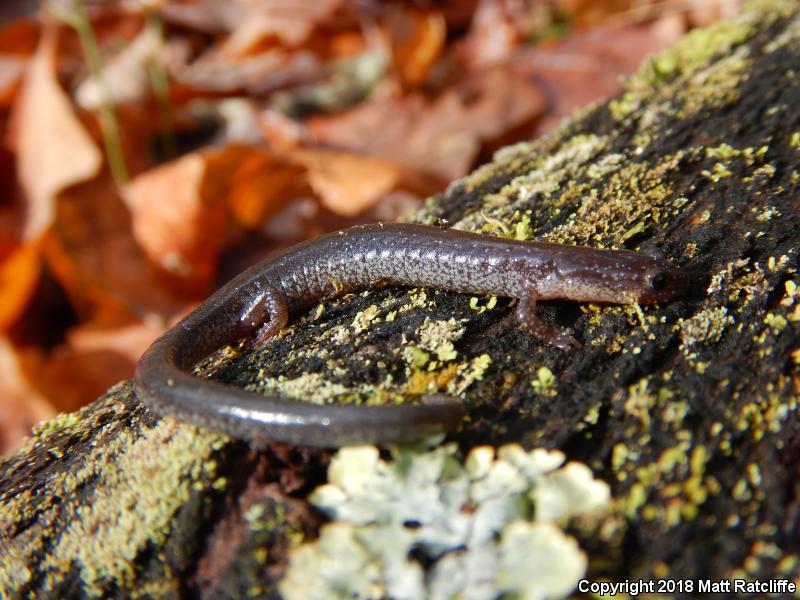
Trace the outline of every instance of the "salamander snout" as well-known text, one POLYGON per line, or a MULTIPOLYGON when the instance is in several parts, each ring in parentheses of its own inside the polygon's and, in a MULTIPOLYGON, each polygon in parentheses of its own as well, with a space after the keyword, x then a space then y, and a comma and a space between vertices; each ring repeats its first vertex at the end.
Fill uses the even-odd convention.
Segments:
POLYGON ((662 263, 662 261, 658 261, 659 264, 654 265, 644 272, 641 291, 638 298, 638 303, 653 303, 671 300, 680 294, 686 288, 686 280, 683 274, 671 265, 662 263))

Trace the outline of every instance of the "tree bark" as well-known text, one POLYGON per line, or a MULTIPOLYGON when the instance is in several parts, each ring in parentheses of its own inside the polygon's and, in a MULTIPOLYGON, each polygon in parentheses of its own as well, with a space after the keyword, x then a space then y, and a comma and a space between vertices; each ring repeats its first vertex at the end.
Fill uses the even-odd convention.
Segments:
MULTIPOLYGON (((487 300, 432 290, 394 288, 347 296, 293 318, 289 328, 265 344, 222 352, 204 362, 202 370, 233 385, 288 390, 298 397, 379 402, 436 385, 462 390, 470 417, 453 437, 464 451, 479 444, 558 448, 611 484, 613 510, 594 527, 575 532, 590 558, 589 578, 800 579, 800 278, 797 273, 800 206, 800 21, 797 2, 750 3, 737 18, 689 34, 670 49, 647 61, 616 98, 588 109, 545 139, 504 148, 487 164, 428 201, 415 220, 490 233, 542 237, 554 242, 660 251, 691 274, 691 288, 676 302, 654 307, 614 306, 553 302, 539 307, 545 319, 574 330, 584 346, 565 351, 544 344, 516 326, 506 299, 487 309, 487 300), (441 353, 437 366, 416 369, 402 352, 408 341, 441 353), (492 362, 477 379, 475 358, 486 354, 492 362), (545 366, 555 379, 542 381, 545 366)), ((0 596, 274 596, 290 548, 302 536, 312 537, 321 520, 304 500, 307 493, 323 482, 330 453, 277 445, 259 450, 216 433, 155 416, 138 404, 125 381, 87 408, 43 424, 18 452, 0 461, 0 596), (258 526, 248 517, 259 509, 258 526)))

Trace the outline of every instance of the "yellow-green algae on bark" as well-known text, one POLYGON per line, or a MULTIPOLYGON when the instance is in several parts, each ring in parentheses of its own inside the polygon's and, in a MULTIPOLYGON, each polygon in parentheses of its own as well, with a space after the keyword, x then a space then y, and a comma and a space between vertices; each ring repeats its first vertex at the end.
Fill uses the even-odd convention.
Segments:
MULTIPOLYGON (((691 284, 684 297, 666 306, 602 306, 554 302, 540 307, 545 320, 574 328, 584 348, 565 352, 544 345, 515 326, 507 300, 476 299, 429 290, 376 290, 332 301, 293 320, 293 326, 261 347, 217 357, 207 365, 224 382, 257 388, 297 381, 296 394, 310 400, 325 390, 338 401, 395 402, 408 391, 457 390, 470 411, 456 439, 464 457, 474 445, 508 443, 561 449, 611 485, 612 511, 601 520, 574 529, 589 559, 589 577, 615 580, 658 577, 725 579, 800 578, 800 543, 794 516, 800 509, 796 485, 799 476, 800 314, 797 232, 800 228, 800 2, 751 2, 733 20, 693 34, 646 65, 611 103, 595 105, 544 139, 503 149, 493 161, 430 200, 414 220, 512 237, 660 251, 691 274, 691 284), (431 324, 447 323, 437 344, 431 324)), ((325 454, 275 448, 253 455, 242 445, 215 442, 193 428, 169 426, 132 404, 112 410, 129 394, 123 386, 78 416, 64 420, 0 465, 0 535, 13 554, 0 555, 1 585, 33 594, 61 585, 72 591, 125 595, 122 588, 213 591, 233 579, 241 596, 273 593, 285 567, 288 544, 298 544, 312 516, 289 511, 324 477, 325 454), (173 558, 191 539, 176 537, 168 518, 142 516, 149 528, 99 566, 60 538, 78 514, 77 532, 103 521, 90 506, 97 485, 125 483, 104 470, 119 471, 121 456, 143 456, 130 448, 170 437, 175 446, 162 460, 193 446, 189 439, 200 435, 197 457, 177 460, 191 484, 152 510, 180 515, 191 504, 212 504, 211 510, 194 512, 200 547, 173 558), (202 546, 206 536, 243 497, 264 510, 244 511, 226 548, 221 534, 202 546), (79 557, 71 564, 40 564, 20 550, 61 545, 79 557), (60 480, 82 454, 96 457, 94 476, 65 489, 60 480), (84 422, 100 418, 101 438, 84 422), (277 463, 286 470, 265 485, 277 463), (128 435, 118 447, 111 443, 116 435, 128 435)))
MULTIPOLYGON (((152 426, 140 427, 124 400, 129 400, 130 390, 121 384, 90 407, 73 414, 63 415, 39 427, 16 456, 30 455, 50 466, 71 455, 67 469, 52 469, 44 481, 20 481, 17 489, 4 486, 0 503, 0 538, 4 543, 0 555, 0 584, 8 591, 25 589, 34 577, 44 590, 56 590, 66 575, 72 572, 80 580, 82 592, 88 595, 104 595, 108 588, 128 588, 136 581, 134 560, 145 550, 162 548, 180 507, 185 505, 195 485, 201 489, 219 483, 216 473, 217 464, 211 457, 221 446, 225 436, 181 425, 171 419, 164 419, 152 426), (36 562, 36 573, 29 567, 36 562), (13 534, 13 542, 5 537, 13 534)), ((176 585, 167 578, 162 582, 149 582, 138 590, 143 594, 167 592, 176 585)), ((9 477, 29 466, 22 461, 5 465, 9 477)))

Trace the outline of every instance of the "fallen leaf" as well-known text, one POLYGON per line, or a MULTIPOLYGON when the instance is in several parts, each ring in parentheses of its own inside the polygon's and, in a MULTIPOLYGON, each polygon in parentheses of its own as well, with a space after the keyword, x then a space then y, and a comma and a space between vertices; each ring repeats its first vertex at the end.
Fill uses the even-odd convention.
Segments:
POLYGON ((398 166, 386 161, 372 157, 328 150, 299 149, 292 152, 289 156, 305 166, 308 170, 309 181, 325 206, 338 214, 346 216, 355 216, 374 204, 379 198, 393 189, 400 180, 402 171, 398 166))
POLYGON ((741 7, 741 0, 704 0, 704 1, 688 3, 689 19, 692 27, 706 27, 717 21, 734 17, 739 11, 741 7))
POLYGON ((441 54, 445 44, 447 31, 444 17, 438 12, 423 10, 404 5, 390 5, 387 17, 387 26, 392 52, 392 65, 405 85, 413 87, 424 83, 432 67, 441 54))
POLYGON ((51 225, 55 212, 56 195, 67 187, 95 176, 102 166, 103 157, 73 112, 70 100, 60 87, 55 76, 55 57, 56 33, 53 27, 45 27, 36 53, 29 64, 23 86, 15 104, 15 147, 18 159, 17 165, 20 184, 25 192, 27 216, 23 237, 27 240, 34 240, 51 225))
POLYGON ((505 3, 497 0, 481 0, 474 14, 469 31, 463 43, 465 56, 470 70, 484 68, 505 62, 510 58, 518 44, 518 35, 508 13, 505 9, 505 3))
POLYGON ((23 76, 27 62, 27 59, 12 55, 2 55, 0 58, 0 106, 8 106, 12 101, 17 91, 18 86, 23 76))
POLYGON ((164 329, 134 321, 105 324, 91 322, 71 329, 65 342, 48 351, 33 347, 24 347, 17 350, 20 368, 30 387, 35 389, 40 397, 47 398, 47 403, 59 411, 73 411, 91 402, 116 383, 132 376, 136 362, 141 354, 164 329))
POLYGON ((231 34, 225 45, 225 52, 230 56, 241 56, 261 49, 270 38, 292 47, 301 45, 308 37, 315 26, 327 18, 342 4, 341 0, 202 0, 194 3, 166 2, 158 9, 167 22, 212 34, 223 33, 231 34))
POLYGON ((35 243, 25 243, 20 245, 0 263, 0 331, 5 331, 22 313, 35 289, 40 271, 40 262, 39 249, 35 243))
POLYGON ((538 123, 536 133, 541 134, 557 124, 577 108, 588 104, 600 98, 611 96, 620 89, 620 77, 637 69, 643 57, 663 47, 679 36, 682 30, 672 26, 665 28, 660 22, 646 24, 604 27, 575 31, 562 40, 537 46, 521 47, 515 54, 513 62, 517 69, 534 77, 550 90, 553 102, 545 118, 538 123))
POLYGON ((223 93, 244 92, 251 95, 263 95, 287 87, 311 83, 322 79, 326 73, 324 66, 314 54, 306 51, 288 52, 280 48, 274 48, 259 54, 234 60, 215 51, 207 53, 191 63, 177 63, 170 65, 170 74, 175 80, 187 89, 182 95, 200 92, 219 94, 223 93))
MULTIPOLYGON (((81 321, 99 318, 98 313, 107 312, 135 317, 146 322, 163 323, 182 310, 190 299, 209 292, 207 287, 195 289, 183 280, 171 279, 150 262, 132 235, 131 217, 109 177, 103 177, 74 187, 62 193, 58 204, 57 225, 45 236, 42 247, 47 264, 69 299, 71 305, 81 321)), ((170 195, 160 198, 165 205, 170 195)))
POLYGON ((34 387, 30 385, 20 366, 17 355, 8 339, 0 336, 0 456, 6 455, 19 447, 24 437, 30 434, 31 428, 39 422, 53 418, 59 412, 34 387))
MULTIPOLYGON (((136 320, 112 320, 99 318, 68 329, 65 345, 75 352, 86 353, 100 351, 106 351, 113 352, 128 359, 132 366, 152 342, 165 331, 167 325, 161 326, 136 320)), ((109 385, 132 374, 132 369, 116 379, 110 381, 109 385)), ((180 315, 175 315, 173 321, 178 319, 180 315)))
POLYGON ((232 145, 191 154, 141 174, 132 180, 125 190, 124 198, 131 213, 134 236, 151 261, 173 276, 206 288, 213 282, 218 258, 229 224, 231 210, 241 223, 250 228, 256 228, 293 198, 297 190, 306 189, 299 167, 273 159, 254 147, 232 145))
POLYGON ((252 230, 261 229, 268 220, 290 202, 299 196, 305 195, 308 191, 304 170, 297 166, 268 156, 259 152, 252 152, 240 162, 232 174, 230 188, 228 195, 228 203, 235 218, 245 227, 252 230))
POLYGON ((432 102, 416 94, 387 100, 379 99, 368 102, 344 114, 311 118, 308 122, 309 137, 319 145, 371 156, 438 177, 444 184, 465 174, 470 168, 483 140, 490 139, 539 115, 545 106, 544 97, 530 79, 518 70, 507 66, 500 66, 471 75, 456 87, 448 89, 432 102))
POLYGON ((211 283, 227 220, 225 199, 223 193, 227 184, 226 171, 244 154, 234 147, 224 150, 215 149, 187 155, 136 176, 126 187, 123 197, 131 214, 134 237, 152 262, 175 277, 207 285, 211 283))
POLYGON ((341 4, 341 0, 238 0, 239 4, 245 9, 232 34, 223 47, 222 52, 230 56, 242 56, 259 49, 271 38, 276 38, 283 44, 289 47, 296 47, 305 42, 316 25, 332 15, 341 4))

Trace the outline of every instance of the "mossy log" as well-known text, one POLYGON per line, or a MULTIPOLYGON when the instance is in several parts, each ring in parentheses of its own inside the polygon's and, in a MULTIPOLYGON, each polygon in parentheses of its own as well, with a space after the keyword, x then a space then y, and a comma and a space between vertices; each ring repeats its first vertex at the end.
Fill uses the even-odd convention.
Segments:
MULTIPOLYGON (((647 61, 616 98, 588 109, 545 139, 505 148, 489 163, 428 201, 414 219, 494 234, 597 246, 660 251, 690 273, 691 287, 678 301, 652 308, 552 302, 539 307, 546 320, 574 330, 583 347, 566 351, 544 344, 516 326, 509 302, 423 289, 382 289, 344 297, 297 316, 285 331, 262 346, 227 349, 204 363, 201 370, 234 385, 280 390, 311 401, 386 402, 434 388, 461 394, 470 416, 452 437, 463 451, 480 444, 559 448, 611 485, 612 509, 594 528, 575 531, 589 557, 589 578, 789 579, 800 583, 800 277, 797 272, 800 231, 800 3, 772 1, 749 4, 737 18, 689 34, 670 49, 647 61)), ((219 434, 155 416, 137 403, 126 381, 88 407, 42 425, 18 452, 0 461, 0 597, 158 596, 274 596, 291 547, 315 534, 321 521, 305 497, 324 480, 330 453, 277 445, 258 450, 219 434)))

